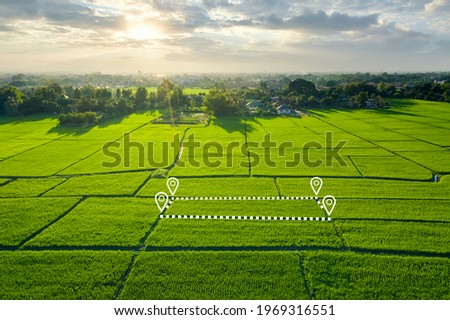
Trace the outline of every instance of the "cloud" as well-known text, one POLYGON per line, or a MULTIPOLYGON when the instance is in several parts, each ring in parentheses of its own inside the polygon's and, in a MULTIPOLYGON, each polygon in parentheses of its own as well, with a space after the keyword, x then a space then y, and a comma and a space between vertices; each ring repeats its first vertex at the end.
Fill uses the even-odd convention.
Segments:
POLYGON ((48 69, 84 71, 90 69, 123 71, 137 63, 143 72, 146 65, 151 73, 157 67, 161 73, 166 68, 176 71, 254 71, 269 70, 277 72, 360 70, 432 68, 439 66, 450 69, 450 64, 444 56, 450 42, 448 12, 450 0, 223 0, 29 0, 0 0, 0 35, 5 40, 0 50, 0 59, 13 69, 19 66, 35 71, 43 66, 43 60, 48 62, 48 69), (9 52, 21 52, 20 63, 14 63, 19 57, 9 52), (133 58, 120 59, 125 56, 133 58))
POLYGON ((425 11, 429 13, 432 13, 440 11, 441 12, 446 12, 450 11, 450 0, 434 0, 426 4, 425 5, 425 11))
POLYGON ((272 15, 254 23, 257 25, 261 22, 261 26, 271 29, 288 29, 299 30, 320 31, 326 31, 330 32, 356 30, 361 29, 365 29, 378 23, 378 14, 374 14, 363 16, 352 16, 335 12, 328 14, 323 11, 311 12, 312 11, 307 11, 302 14, 285 19, 272 15))
POLYGON ((29 0, 23 1, 3 0, 0 4, 0 18, 7 21, 26 20, 38 20, 43 19, 52 24, 60 26, 68 26, 76 28, 96 30, 107 29, 119 29, 124 26, 125 20, 123 16, 115 15, 107 16, 98 14, 94 9, 80 2, 76 3, 72 1, 66 0, 57 1, 55 0, 29 0))
POLYGON ((0 32, 9 32, 14 31, 14 28, 12 28, 8 26, 4 25, 0 25, 0 32))

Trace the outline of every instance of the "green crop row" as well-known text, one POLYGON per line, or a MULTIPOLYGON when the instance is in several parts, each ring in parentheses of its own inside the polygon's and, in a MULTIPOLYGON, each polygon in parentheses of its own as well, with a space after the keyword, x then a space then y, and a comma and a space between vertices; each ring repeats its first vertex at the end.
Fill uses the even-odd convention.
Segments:
MULTIPOLYGON (((320 192, 321 196, 330 194, 338 198, 361 198, 365 199, 376 198, 386 199, 391 198, 424 199, 450 199, 450 181, 448 176, 444 176, 439 183, 426 182, 404 181, 369 179, 343 179, 323 178, 323 186, 320 192)), ((310 179, 298 179, 294 178, 284 179, 277 179, 283 196, 295 196, 299 194, 307 194, 311 189, 309 185, 310 179)))
POLYGON ((250 216, 273 217, 325 217, 325 213, 314 200, 259 200, 254 200, 176 200, 165 213, 171 215, 197 215, 201 216, 205 215, 222 216, 250 216))
POLYGON ((31 197, 40 195, 52 188, 65 181, 65 178, 41 178, 37 179, 18 179, 9 183, 4 186, 0 186, 0 198, 26 197, 31 197))
POLYGON ((287 247, 291 246, 302 247, 331 247, 340 248, 342 244, 341 240, 337 236, 332 223, 319 221, 283 221, 205 220, 161 219, 146 243, 148 247, 184 247, 188 249, 192 247, 252 247, 256 248, 273 247, 287 247))
POLYGON ((403 221, 350 221, 340 220, 335 222, 337 227, 341 230, 343 237, 350 248, 355 248, 373 250, 391 250, 400 252, 429 252, 450 254, 450 223, 403 221))
MULTIPOLYGON (((153 300, 176 299, 263 299, 304 300, 314 298, 322 300, 331 299, 450 299, 448 272, 450 268, 450 262, 444 258, 401 257, 339 252, 304 252, 300 253, 264 252, 220 252, 144 252, 138 255, 119 299, 149 299, 153 300)), ((125 272, 131 260, 132 253, 120 252, 92 252, 80 251, 42 252, 20 251, 18 252, 0 252, 0 299, 111 299, 115 298, 125 272)))
POLYGON ((46 193, 45 196, 54 196, 93 195, 132 195, 143 183, 147 177, 151 174, 147 172, 134 172, 136 173, 113 174, 82 176, 72 177, 65 182, 54 189, 46 193))
POLYGON ((275 252, 271 253, 255 252, 244 253, 240 252, 233 253, 227 252, 146 252, 139 255, 122 293, 119 299, 140 299, 161 300, 168 299, 172 300, 181 299, 197 300, 204 299, 309 299, 299 272, 299 259, 295 254, 275 252))
POLYGON ((450 200, 417 200, 413 199, 409 200, 370 199, 369 199, 338 199, 336 208, 333 212, 333 219, 345 219, 394 220, 407 221, 411 220, 418 221, 431 221, 441 222, 445 221, 450 222, 450 216, 447 212, 450 205, 450 200))
POLYGON ((450 261, 445 258, 434 258, 390 256, 358 254, 352 253, 306 252, 305 256, 304 265, 310 289, 317 299, 326 300, 330 299, 347 300, 345 299, 362 300, 366 299, 375 300, 391 299, 395 300, 414 299, 446 300, 450 298, 450 280, 448 276, 450 269, 450 261))
MULTIPOLYGON (((203 196, 201 197, 220 196, 226 197, 233 196, 279 196, 273 179, 263 178, 210 178, 206 179, 200 178, 191 178, 187 179, 179 178, 179 187, 175 195, 178 196, 203 196)), ((166 179, 150 179, 138 194, 140 196, 153 196, 162 191, 167 193, 170 195, 166 185, 166 179)), ((310 195, 311 192, 305 195, 310 195)))
POLYGON ((104 140, 96 153, 61 172, 61 174, 74 174, 85 173, 108 172, 127 171, 166 167, 172 164, 178 151, 173 146, 174 141, 180 141, 187 126, 181 126, 173 127, 169 125, 152 125, 148 124, 137 130, 129 133, 131 131, 121 131, 117 141, 111 144, 112 140, 104 140))
POLYGON ((0 300, 9 299, 19 300, 26 299, 49 300, 55 299, 64 300, 89 299, 114 299, 122 280, 122 276, 131 262, 132 252, 88 252, 84 251, 56 252, 48 251, 36 252, 24 251, 10 252, 2 251, 0 255, 0 300))
POLYGON ((153 199, 121 198, 88 198, 79 205, 62 219, 48 228, 32 239, 25 245, 28 247, 54 247, 77 246, 109 246, 138 247, 143 240, 158 216, 157 210, 152 210, 155 205, 153 199))
POLYGON ((80 199, 76 198, 18 198, 16 199, 0 199, 0 246, 17 246, 34 233, 50 223, 76 203, 80 199))

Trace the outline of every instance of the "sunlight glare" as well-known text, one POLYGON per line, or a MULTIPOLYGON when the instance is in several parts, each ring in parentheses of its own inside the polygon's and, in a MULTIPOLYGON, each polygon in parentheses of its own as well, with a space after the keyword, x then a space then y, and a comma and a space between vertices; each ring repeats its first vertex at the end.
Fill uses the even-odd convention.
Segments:
POLYGON ((141 40, 148 40, 157 39, 160 35, 158 31, 153 27, 149 25, 143 24, 139 25, 137 25, 130 28, 127 33, 127 37, 132 39, 141 40))

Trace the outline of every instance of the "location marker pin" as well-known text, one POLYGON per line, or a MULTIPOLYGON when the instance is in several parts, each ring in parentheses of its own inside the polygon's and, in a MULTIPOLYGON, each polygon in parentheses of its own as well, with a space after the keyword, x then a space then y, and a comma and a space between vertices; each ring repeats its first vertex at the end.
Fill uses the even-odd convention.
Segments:
POLYGON ((169 198, 167 194, 163 192, 159 192, 159 193, 155 195, 155 200, 156 204, 158 207, 161 213, 162 213, 165 208, 166 208, 169 198))
POLYGON ((325 197, 324 196, 321 208, 325 209, 329 217, 331 215, 334 209, 336 204, 336 200, 335 197, 329 195, 325 197))
POLYGON ((310 184, 316 196, 318 195, 322 187, 323 183, 322 179, 318 177, 315 177, 311 179, 310 184))
POLYGON ((179 180, 173 176, 166 181, 166 184, 169 190, 172 195, 173 196, 174 196, 179 186, 179 180))

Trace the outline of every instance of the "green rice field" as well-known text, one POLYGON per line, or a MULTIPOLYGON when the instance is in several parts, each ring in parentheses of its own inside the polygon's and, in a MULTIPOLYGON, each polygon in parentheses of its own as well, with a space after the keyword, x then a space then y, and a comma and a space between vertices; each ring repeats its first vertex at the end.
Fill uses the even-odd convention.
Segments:
POLYGON ((450 104, 415 100, 392 100, 390 108, 379 110, 311 110, 308 117, 298 118, 275 117, 271 118, 213 118, 209 125, 174 125, 150 123, 161 114, 155 111, 109 120, 97 126, 61 127, 54 116, 37 116, 0 119, 0 215, 0 299, 272 299, 276 300, 317 299, 450 299, 450 104), (167 193, 171 202, 161 212, 153 199, 160 192, 167 193), (336 206, 330 215, 321 206, 326 195, 335 196, 336 206), (177 177, 180 186, 172 197, 166 186, 167 177, 177 177), (324 183, 317 197, 311 188, 310 179, 319 176, 324 183), (262 143, 269 135, 272 146, 266 147, 262 143), (333 149, 342 141, 343 149, 333 149))

